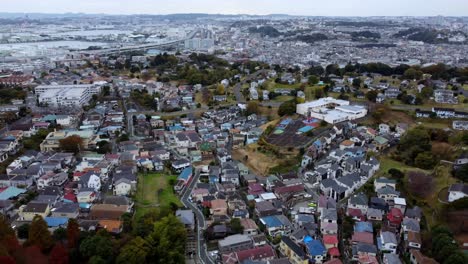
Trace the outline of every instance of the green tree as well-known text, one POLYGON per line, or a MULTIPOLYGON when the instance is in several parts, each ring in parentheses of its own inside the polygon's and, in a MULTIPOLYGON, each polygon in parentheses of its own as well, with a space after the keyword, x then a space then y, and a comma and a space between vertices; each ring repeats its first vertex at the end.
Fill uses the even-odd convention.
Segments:
POLYGON ((457 264, 468 263, 468 258, 466 255, 459 251, 452 253, 449 257, 442 262, 444 264, 457 264))
POLYGON ((53 245, 54 244, 53 239, 48 229, 47 223, 44 220, 41 216, 37 215, 33 218, 33 219, 30 226, 28 234, 28 239, 25 243, 29 246, 37 246, 42 250, 46 250, 50 249, 53 245))
POLYGON ((359 88, 361 85, 361 79, 359 78, 354 78, 352 82, 352 86, 356 88, 359 88))
POLYGON ((278 115, 282 116, 287 115, 294 115, 292 114, 296 113, 296 101, 294 100, 288 100, 290 101, 283 102, 280 106, 278 110, 278 115))
POLYGON ((147 240, 151 247, 154 249, 149 256, 152 259, 157 259, 157 263, 172 264, 184 263, 185 259, 185 253, 186 231, 185 226, 172 214, 163 218, 159 221, 155 223, 153 232, 150 235, 147 240))
POLYGON ((308 84, 310 85, 314 85, 318 83, 319 82, 319 78, 318 77, 314 75, 310 75, 308 78, 308 84))
POLYGON ((97 234, 96 235, 88 237, 81 242, 79 249, 80 253, 85 257, 89 258, 94 256, 102 258, 104 260, 112 260, 114 256, 114 250, 113 245, 111 240, 108 236, 97 234))
POLYGON ((53 231, 53 235, 52 235, 55 241, 62 241, 66 239, 66 230, 64 228, 60 227, 61 228, 58 228, 53 231))
POLYGON ((237 234, 239 234, 243 233, 244 229, 240 221, 240 219, 236 218, 232 218, 230 222, 230 226, 233 232, 237 234))
POLYGON ((117 258, 116 263, 121 264, 137 264, 146 263, 147 255, 152 251, 151 247, 148 242, 140 237, 136 237, 128 243, 121 249, 120 253, 117 258))
POLYGON ((112 152, 112 148, 111 144, 107 141, 106 140, 102 140, 98 142, 97 142, 96 146, 97 146, 96 152, 100 154, 106 154, 112 152))
POLYGON ((414 68, 410 68, 406 70, 403 75, 406 79, 414 79, 418 80, 422 78, 423 72, 414 68))
POLYGON ((417 155, 415 159, 414 164, 418 167, 424 169, 430 169, 434 167, 435 163, 434 157, 433 156, 430 152, 426 151, 418 154, 417 155))
MULTIPOLYGON (((414 165, 415 159, 419 153, 431 150, 431 139, 429 134, 427 130, 423 127, 418 126, 410 130, 402 136, 399 143, 397 148, 399 152, 401 157, 407 165, 414 165)), ((422 155, 420 162, 426 158, 426 155, 422 155)))
POLYGON ((468 182, 468 164, 465 164, 455 171, 455 177, 463 181, 464 182, 468 182))
POLYGON ((376 99, 378 95, 378 92, 373 90, 369 91, 368 91, 365 96, 366 96, 367 99, 372 102, 376 102, 376 99))

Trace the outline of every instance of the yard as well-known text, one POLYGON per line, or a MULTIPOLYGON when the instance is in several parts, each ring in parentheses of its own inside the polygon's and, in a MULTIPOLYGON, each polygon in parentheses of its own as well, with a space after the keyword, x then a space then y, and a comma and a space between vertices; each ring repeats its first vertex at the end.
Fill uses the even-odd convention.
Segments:
POLYGON ((143 215, 152 208, 163 206, 170 206, 171 202, 181 207, 181 203, 178 197, 174 194, 173 190, 173 186, 171 182, 176 180, 177 176, 173 175, 169 175, 156 173, 147 173, 149 174, 140 173, 138 176, 138 186, 136 196, 136 218, 143 215))
POLYGON ((442 216, 438 215, 442 210, 442 204, 438 199, 439 193, 442 192, 452 184, 456 182, 456 178, 453 178, 450 171, 452 167, 445 165, 439 165, 432 171, 423 170, 403 164, 405 163, 396 161, 386 156, 382 156, 380 159, 380 170, 376 175, 377 177, 384 176, 391 177, 388 173, 388 169, 395 168, 405 172, 406 175, 403 181, 403 187, 400 191, 404 192, 408 203, 415 205, 419 205, 423 210, 427 223, 429 227, 438 224, 444 220, 442 216), (427 174, 431 174, 433 181, 433 189, 430 195, 426 197, 418 197, 411 193, 408 184, 408 177, 407 173, 411 171, 421 171, 427 174))

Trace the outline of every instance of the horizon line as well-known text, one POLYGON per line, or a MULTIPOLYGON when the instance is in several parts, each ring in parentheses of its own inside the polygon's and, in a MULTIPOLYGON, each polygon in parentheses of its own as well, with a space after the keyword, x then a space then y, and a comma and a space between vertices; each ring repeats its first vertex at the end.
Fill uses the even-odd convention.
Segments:
POLYGON ((46 12, 9 12, 1 11, 0 15, 7 14, 12 15, 19 14, 26 15, 30 14, 45 15, 86 15, 91 16, 95 15, 118 16, 160 16, 183 15, 200 15, 223 16, 258 16, 262 17, 273 16, 279 16, 302 17, 336 17, 351 18, 355 17, 360 18, 370 18, 377 17, 375 18, 394 17, 415 17, 419 18, 428 17, 452 17, 461 18, 468 17, 468 15, 459 16, 457 15, 303 15, 282 13, 262 14, 253 14, 231 13, 199 13, 201 12, 187 13, 184 12, 180 13, 159 13, 161 14, 153 13, 133 13, 129 14, 121 13, 97 13, 75 12, 64 12, 60 13, 46 12))

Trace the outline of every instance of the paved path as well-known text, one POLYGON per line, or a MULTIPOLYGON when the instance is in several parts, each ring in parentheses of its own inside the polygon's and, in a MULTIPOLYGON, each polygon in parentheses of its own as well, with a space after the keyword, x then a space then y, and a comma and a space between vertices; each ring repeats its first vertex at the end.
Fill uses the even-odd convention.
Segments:
POLYGON ((196 170, 195 175, 189 185, 184 192, 181 197, 181 201, 186 207, 190 209, 194 212, 197 223, 197 232, 196 236, 197 240, 197 248, 198 252, 197 255, 201 262, 205 264, 215 264, 215 262, 209 257, 203 235, 203 231, 205 228, 206 223, 205 218, 203 214, 200 209, 188 200, 193 189, 198 181, 200 174, 198 170, 196 170))

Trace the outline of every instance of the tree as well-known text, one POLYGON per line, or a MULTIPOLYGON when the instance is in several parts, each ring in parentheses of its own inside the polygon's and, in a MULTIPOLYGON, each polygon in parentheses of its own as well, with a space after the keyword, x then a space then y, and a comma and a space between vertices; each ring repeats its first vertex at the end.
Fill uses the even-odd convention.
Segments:
POLYGON ((157 259, 157 263, 165 263, 169 264, 184 263, 185 259, 185 254, 186 230, 184 226, 175 216, 171 214, 163 218, 154 224, 154 229, 147 240, 151 247, 154 249, 148 257, 152 259, 157 259))
POLYGON ((62 241, 66 239, 66 230, 64 228, 60 227, 60 228, 55 229, 53 232, 52 236, 55 241, 62 241))
POLYGON ((18 238, 23 239, 27 239, 29 235, 29 231, 30 225, 28 224, 24 224, 20 226, 19 226, 17 231, 18 235, 18 238))
POLYGON ((69 152, 77 153, 84 149, 84 143, 82 138, 80 136, 76 135, 72 135, 60 140, 59 141, 59 147, 62 151, 69 152))
POLYGON ((295 100, 291 100, 289 101, 283 102, 280 106, 278 110, 278 115, 282 116, 287 115, 294 115, 292 114, 296 113, 296 102, 295 100))
POLYGON ((132 264, 136 264, 147 263, 146 259, 151 250, 151 247, 147 241, 140 237, 136 237, 128 243, 121 249, 120 253, 117 258, 116 263, 120 264, 125 264, 127 263, 132 264))
POLYGON ((361 79, 359 78, 354 78, 352 82, 352 86, 356 88, 359 88, 361 85, 361 79))
MULTIPOLYGON (((402 136, 399 143, 397 147, 401 157, 406 164, 410 165, 414 165, 416 156, 422 152, 429 151, 431 150, 431 141, 430 136, 427 130, 423 127, 418 126, 410 130, 402 136)), ((425 155, 420 158, 420 162, 424 161, 425 155)))
POLYGON ((121 218, 121 219, 123 223, 123 228, 122 232, 127 233, 131 231, 132 229, 132 214, 130 213, 124 213, 121 218))
POLYGON ((3 248, 6 252, 5 256, 6 255, 13 253, 14 251, 20 247, 20 245, 16 237, 15 232, 11 227, 8 222, 5 216, 1 215, 0 216, 0 255, 2 255, 1 251, 3 248))
POLYGON ((114 254, 112 242, 109 237, 100 234, 96 234, 85 239, 81 243, 79 249, 80 253, 85 257, 91 257, 95 256, 100 257, 103 259, 109 260, 113 258, 114 254))
POLYGON ((249 101, 246 108, 246 115, 257 114, 258 114, 259 108, 258 102, 254 101, 249 101))
POLYGON ((67 244, 69 248, 76 248, 78 245, 78 241, 80 234, 79 226, 76 220, 72 218, 70 218, 67 225, 67 231, 66 229, 67 237, 67 244))
POLYGON ((408 174, 408 188, 411 192, 413 194, 419 197, 424 198, 431 194, 434 187, 434 183, 432 177, 422 172, 418 171, 410 171, 408 174))
POLYGON ((49 263, 52 264, 67 264, 69 263, 68 252, 66 248, 61 243, 57 243, 52 249, 52 250, 49 257, 49 263))
POLYGON ((226 91, 225 92, 225 88, 224 85, 220 84, 218 84, 216 90, 216 94, 219 95, 224 95, 226 91))
POLYGON ((365 96, 366 96, 367 99, 372 102, 376 102, 376 99, 378 95, 378 92, 373 90, 369 91, 368 91, 365 96))
POLYGON ((417 155, 414 162, 415 166, 416 166, 423 169, 431 169, 433 168, 435 164, 435 160, 433 154, 432 156, 431 152, 425 151, 427 152, 422 152, 418 154, 417 155))
POLYGON ((97 141, 96 147, 97 145, 96 151, 97 153, 102 154, 106 154, 112 152, 112 148, 111 144, 107 141, 106 140, 102 140, 98 142, 97 141))
POLYGON ((468 164, 465 164, 463 165, 455 171, 455 177, 463 181, 464 182, 468 182, 468 164))
POLYGON ((423 72, 414 68, 410 68, 406 70, 403 75, 406 79, 414 79, 418 80, 422 78, 423 72))
POLYGON ((324 96, 324 92, 322 88, 318 88, 314 89, 315 98, 318 99, 322 98, 324 96))
POLYGON ((452 253, 449 257, 442 262, 444 264, 457 264, 468 263, 468 258, 466 255, 459 251, 452 253))
POLYGON ((432 144, 432 150, 431 148, 432 155, 435 160, 447 160, 449 161, 453 159, 454 151, 453 147, 449 144, 444 142, 437 142, 432 144))
POLYGON ((319 82, 319 78, 318 77, 314 75, 310 75, 308 78, 308 84, 310 85, 314 85, 318 83, 319 82))
POLYGON ((230 226, 233 232, 237 234, 239 234, 243 233, 244 229, 240 221, 240 219, 236 218, 232 218, 230 222, 230 226))
POLYGON ((53 245, 53 239, 48 229, 47 223, 44 220, 41 216, 37 215, 33 218, 29 230, 28 239, 26 243, 27 245, 32 246, 37 246, 42 250, 46 250, 50 249, 53 245))
POLYGON ((98 256, 92 256, 89 260, 88 264, 107 264, 107 263, 102 257, 98 256))
POLYGON ((402 179, 404 177, 404 173, 401 171, 397 169, 393 168, 392 168, 388 170, 388 173, 393 177, 398 179, 402 179))

